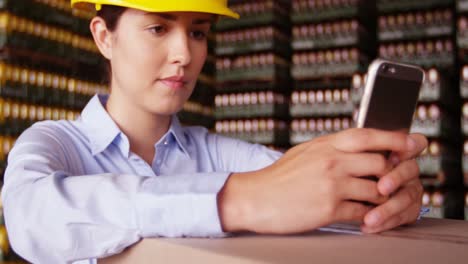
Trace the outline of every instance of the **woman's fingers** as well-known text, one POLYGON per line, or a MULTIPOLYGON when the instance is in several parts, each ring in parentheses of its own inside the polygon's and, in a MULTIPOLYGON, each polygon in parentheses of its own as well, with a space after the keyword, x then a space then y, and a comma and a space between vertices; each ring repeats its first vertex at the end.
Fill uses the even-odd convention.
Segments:
POLYGON ((420 134, 412 134, 408 135, 404 133, 399 132, 385 131, 373 129, 351 129, 333 135, 333 146, 337 149, 346 152, 356 153, 359 152, 366 152, 387 151, 392 152, 391 160, 394 165, 402 161, 415 158, 427 147, 428 143, 427 138, 420 134))
POLYGON ((335 212, 334 221, 334 222, 347 221, 353 221, 362 222, 362 219, 363 221, 365 215, 371 210, 371 207, 359 202, 344 201, 340 203, 335 212))
POLYGON ((364 220, 366 226, 374 227, 382 224, 386 222, 394 216, 400 215, 404 212, 409 208, 416 205, 420 208, 421 204, 421 198, 423 191, 422 187, 418 179, 406 185, 393 196, 385 203, 375 208, 367 214, 364 220))
POLYGON ((385 195, 389 195, 408 183, 413 181, 419 178, 419 167, 415 159, 411 160, 405 161, 392 170, 387 174, 380 178, 378 184, 378 188, 381 194, 385 195))
POLYGON ((335 148, 344 152, 348 152, 355 153, 360 152, 383 151, 388 151, 401 153, 411 151, 417 148, 417 142, 411 137, 406 134, 399 132, 395 132, 372 129, 351 129, 335 134, 334 137, 333 144, 335 148))
POLYGON ((393 166, 390 161, 386 160, 383 155, 374 153, 346 153, 341 155, 340 163, 344 171, 344 174, 348 176, 358 177, 369 176, 375 176, 379 178, 390 173, 393 168, 393 166))
POLYGON ((343 193, 343 198, 348 200, 364 202, 368 202, 375 205, 379 205, 384 203, 388 201, 388 196, 384 196, 378 191, 376 182, 371 180, 356 178, 349 178, 345 181, 343 181, 343 186, 340 188, 343 193))
POLYGON ((416 221, 416 220, 419 215, 420 209, 420 205, 416 204, 411 205, 407 210, 400 214, 396 215, 393 216, 381 224, 377 226, 372 226, 362 225, 361 228, 362 232, 367 233, 377 233, 392 229, 401 225, 408 224, 410 224, 416 221))
POLYGON ((416 158, 428 145, 428 141, 426 137, 424 135, 418 134, 410 134, 409 136, 415 143, 415 147, 408 151, 404 151, 399 153, 392 153, 396 155, 400 161, 408 160, 416 158))

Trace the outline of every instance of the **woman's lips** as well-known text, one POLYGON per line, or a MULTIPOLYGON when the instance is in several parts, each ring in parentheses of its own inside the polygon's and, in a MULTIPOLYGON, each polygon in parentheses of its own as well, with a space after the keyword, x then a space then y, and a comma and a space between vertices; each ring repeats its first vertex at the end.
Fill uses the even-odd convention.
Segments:
POLYGON ((175 89, 179 89, 185 86, 187 82, 184 78, 183 76, 171 76, 173 77, 165 78, 160 80, 162 83, 168 87, 175 89))

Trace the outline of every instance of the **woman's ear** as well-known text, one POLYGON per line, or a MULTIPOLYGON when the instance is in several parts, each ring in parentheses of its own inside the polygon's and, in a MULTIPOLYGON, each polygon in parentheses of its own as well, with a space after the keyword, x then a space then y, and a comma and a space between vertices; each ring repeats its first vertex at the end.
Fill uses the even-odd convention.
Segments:
POLYGON ((94 39, 95 43, 103 56, 107 59, 110 60, 112 59, 112 32, 110 32, 107 28, 105 21, 100 17, 96 16, 91 20, 90 25, 90 29, 94 39))

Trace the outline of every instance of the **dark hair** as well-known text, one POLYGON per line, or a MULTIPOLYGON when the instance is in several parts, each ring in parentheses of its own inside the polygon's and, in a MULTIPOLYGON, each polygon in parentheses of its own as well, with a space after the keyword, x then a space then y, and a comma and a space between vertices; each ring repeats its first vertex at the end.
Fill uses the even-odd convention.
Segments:
POLYGON ((103 5, 99 11, 97 12, 97 16, 101 17, 105 22, 106 23, 106 27, 111 31, 115 31, 116 28, 118 24, 120 18, 122 14, 126 11, 126 7, 115 6, 109 5, 103 5))
MULTIPOLYGON (((112 32, 115 31, 118 25, 120 18, 122 15, 127 9, 126 7, 115 6, 109 5, 103 5, 96 15, 104 20, 106 24, 107 29, 112 32)), ((106 60, 104 65, 106 74, 103 81, 106 83, 110 84, 111 80, 111 68, 110 61, 106 60)))

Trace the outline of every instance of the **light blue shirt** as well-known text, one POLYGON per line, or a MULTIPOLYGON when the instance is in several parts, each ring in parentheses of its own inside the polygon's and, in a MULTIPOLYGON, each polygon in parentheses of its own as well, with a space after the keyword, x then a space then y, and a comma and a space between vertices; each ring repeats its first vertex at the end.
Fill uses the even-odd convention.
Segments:
POLYGON ((252 144, 209 133, 202 127, 182 127, 176 117, 172 118, 170 129, 155 146, 156 152, 153 162, 149 164, 131 151, 128 139, 111 118, 104 107, 108 97, 102 95, 93 97, 76 121, 46 121, 35 124, 21 135, 9 155, 2 196, 7 230, 13 249, 29 262, 45 264, 64 263, 96 263, 96 259, 116 254, 143 238, 160 236, 169 237, 224 237, 218 214, 217 195, 231 173, 257 170, 275 162, 282 154, 257 144, 252 144))

